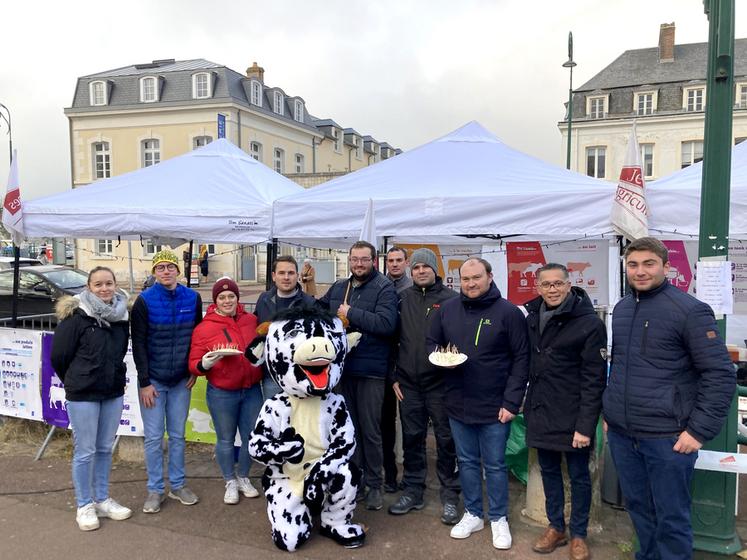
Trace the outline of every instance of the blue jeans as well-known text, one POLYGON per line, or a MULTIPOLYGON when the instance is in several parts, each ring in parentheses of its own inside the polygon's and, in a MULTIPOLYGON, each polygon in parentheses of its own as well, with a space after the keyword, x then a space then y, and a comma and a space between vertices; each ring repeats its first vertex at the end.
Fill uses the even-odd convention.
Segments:
POLYGON ((272 377, 265 371, 261 383, 261 390, 264 401, 271 398, 282 391, 282 389, 272 377))
POLYGON ((147 487, 149 492, 163 494, 165 490, 163 474, 163 456, 162 447, 164 432, 168 432, 168 473, 171 490, 177 490, 185 485, 185 460, 184 456, 185 444, 184 434, 191 396, 191 390, 186 387, 187 380, 183 379, 173 386, 168 386, 154 380, 150 381, 158 393, 153 408, 140 407, 144 428, 145 461, 148 478, 147 487))
POLYGON ((561 532, 565 532, 565 525, 564 512, 565 502, 563 478, 561 467, 563 454, 565 455, 571 486, 571 506, 570 529, 571 537, 586 538, 588 525, 592 494, 591 480, 589 470, 590 449, 586 448, 578 451, 564 452, 542 449, 537 449, 538 461, 540 466, 545 496, 546 513, 551 526, 561 532))
POLYGON ((100 502, 109 498, 109 478, 111 467, 113 446, 123 407, 123 396, 102 401, 67 401, 66 407, 73 433, 74 447, 72 466, 72 475, 75 492, 77 507, 82 507, 95 501, 100 502))
POLYGON ((690 518, 691 499, 690 488, 697 453, 681 454, 672 449, 678 437, 652 438, 632 438, 609 429, 608 442, 625 500, 625 505, 633 523, 640 546, 640 551, 636 553, 636 560, 686 560, 692 558, 692 530, 690 518))
POLYGON ((481 463, 485 470, 488 499, 488 514, 490 522, 508 516, 508 476, 505 461, 505 450, 512 423, 466 424, 451 418, 449 420, 456 450, 460 481, 466 510, 473 515, 483 519, 482 478, 481 463))
POLYGON ((238 469, 236 474, 241 477, 247 477, 251 466, 251 460, 248 450, 248 441, 251 433, 255 426, 263 401, 260 385, 256 384, 250 388, 235 390, 223 390, 208 383, 206 393, 206 400, 213 422, 217 439, 215 451, 218 464, 225 480, 231 480, 235 477, 234 470, 234 444, 237 428, 240 434, 241 444, 238 456, 238 469))

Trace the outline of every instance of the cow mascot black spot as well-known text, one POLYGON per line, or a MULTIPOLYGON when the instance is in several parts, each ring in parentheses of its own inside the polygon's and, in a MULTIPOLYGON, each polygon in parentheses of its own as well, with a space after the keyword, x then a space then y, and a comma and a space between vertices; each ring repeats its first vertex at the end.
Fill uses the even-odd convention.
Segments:
POLYGON ((273 539, 278 548, 292 552, 309 539, 312 526, 312 515, 319 514, 321 523, 320 533, 348 548, 363 546, 365 535, 362 525, 352 523, 360 475, 350 461, 355 449, 354 428, 343 397, 332 392, 340 379, 346 354, 359 339, 359 333, 346 334, 340 319, 316 308, 292 308, 278 314, 269 325, 260 325, 258 338, 247 348, 247 356, 256 364, 265 363, 269 373, 283 391, 264 403, 249 442, 249 452, 253 458, 267 466, 263 481, 273 539), (266 327, 266 336, 261 334, 266 327))

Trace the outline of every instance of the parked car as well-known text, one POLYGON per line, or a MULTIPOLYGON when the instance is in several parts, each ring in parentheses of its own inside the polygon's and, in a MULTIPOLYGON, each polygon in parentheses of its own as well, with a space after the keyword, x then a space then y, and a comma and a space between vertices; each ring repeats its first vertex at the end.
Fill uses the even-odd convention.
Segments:
MULTIPOLYGON (((43 264, 38 258, 19 257, 19 267, 34 266, 39 266, 43 264)), ((7 268, 13 269, 14 257, 4 257, 0 257, 0 270, 9 269, 7 268)))
MULTIPOLYGON (((18 308, 18 316, 50 314, 54 313, 54 307, 57 300, 64 295, 74 295, 81 292, 85 288, 88 275, 83 271, 60 265, 40 265, 20 268, 19 275, 18 308)), ((0 317, 10 317, 12 313, 13 271, 12 269, 0 270, 0 317)), ((127 298, 129 294, 124 290, 118 287, 117 291, 127 298)))

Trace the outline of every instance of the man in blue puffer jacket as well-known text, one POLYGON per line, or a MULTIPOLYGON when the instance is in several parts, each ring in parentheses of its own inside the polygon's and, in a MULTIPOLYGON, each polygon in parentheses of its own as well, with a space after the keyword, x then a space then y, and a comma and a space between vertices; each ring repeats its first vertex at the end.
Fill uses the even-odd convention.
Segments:
POLYGON ((632 291, 614 307, 613 322, 612 366, 607 387, 603 396, 603 415, 608 427, 608 441, 628 510, 640 544, 637 560, 684 560, 692 557, 692 530, 690 520, 690 485, 698 450, 703 444, 717 435, 721 429, 735 391, 735 373, 710 307, 670 284, 666 278, 669 268, 668 251, 661 241, 648 237, 632 242, 625 252, 626 274, 632 291))
POLYGON ((345 399, 354 424, 357 444, 353 461, 363 472, 365 483, 369 488, 366 498, 366 508, 370 510, 380 510, 383 504, 381 492, 383 460, 381 433, 381 417, 384 394, 384 386, 389 367, 389 356, 398 318, 398 304, 396 292, 392 282, 374 268, 376 250, 369 242, 358 241, 351 246, 349 258, 351 278, 337 281, 318 302, 320 306, 348 320, 350 331, 360 332, 362 336, 359 343, 346 357, 339 390, 345 399))
POLYGON ((162 448, 164 428, 168 431, 169 441, 168 471, 170 486, 168 496, 186 505, 197 504, 198 498, 185 484, 184 454, 185 444, 184 434, 194 380, 188 369, 188 360, 192 331, 202 318, 202 303, 199 293, 178 283, 179 272, 177 255, 165 249, 153 256, 152 272, 156 278, 156 283, 138 296, 131 312, 131 325, 133 356, 137 370, 144 432, 145 460, 148 477, 148 495, 143 507, 144 513, 158 513, 164 497, 163 459, 162 448))

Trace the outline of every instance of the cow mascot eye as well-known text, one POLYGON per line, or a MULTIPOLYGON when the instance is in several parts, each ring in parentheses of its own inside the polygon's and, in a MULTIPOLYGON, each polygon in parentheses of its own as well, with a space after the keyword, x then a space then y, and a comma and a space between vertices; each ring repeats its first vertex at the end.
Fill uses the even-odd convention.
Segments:
POLYGON ((264 403, 249 442, 249 452, 254 459, 267 466, 263 479, 268 515, 272 528, 272 537, 277 547, 292 552, 310 538, 313 514, 321 513, 320 533, 348 548, 356 548, 364 545, 365 537, 363 526, 352 521, 356 503, 355 499, 360 476, 351 460, 355 447, 354 428, 343 397, 332 391, 340 379, 346 354, 357 342, 360 334, 346 334, 340 319, 317 308, 301 307, 282 311, 268 324, 258 327, 259 336, 249 346, 245 355, 255 364, 263 364, 282 391, 264 403))

